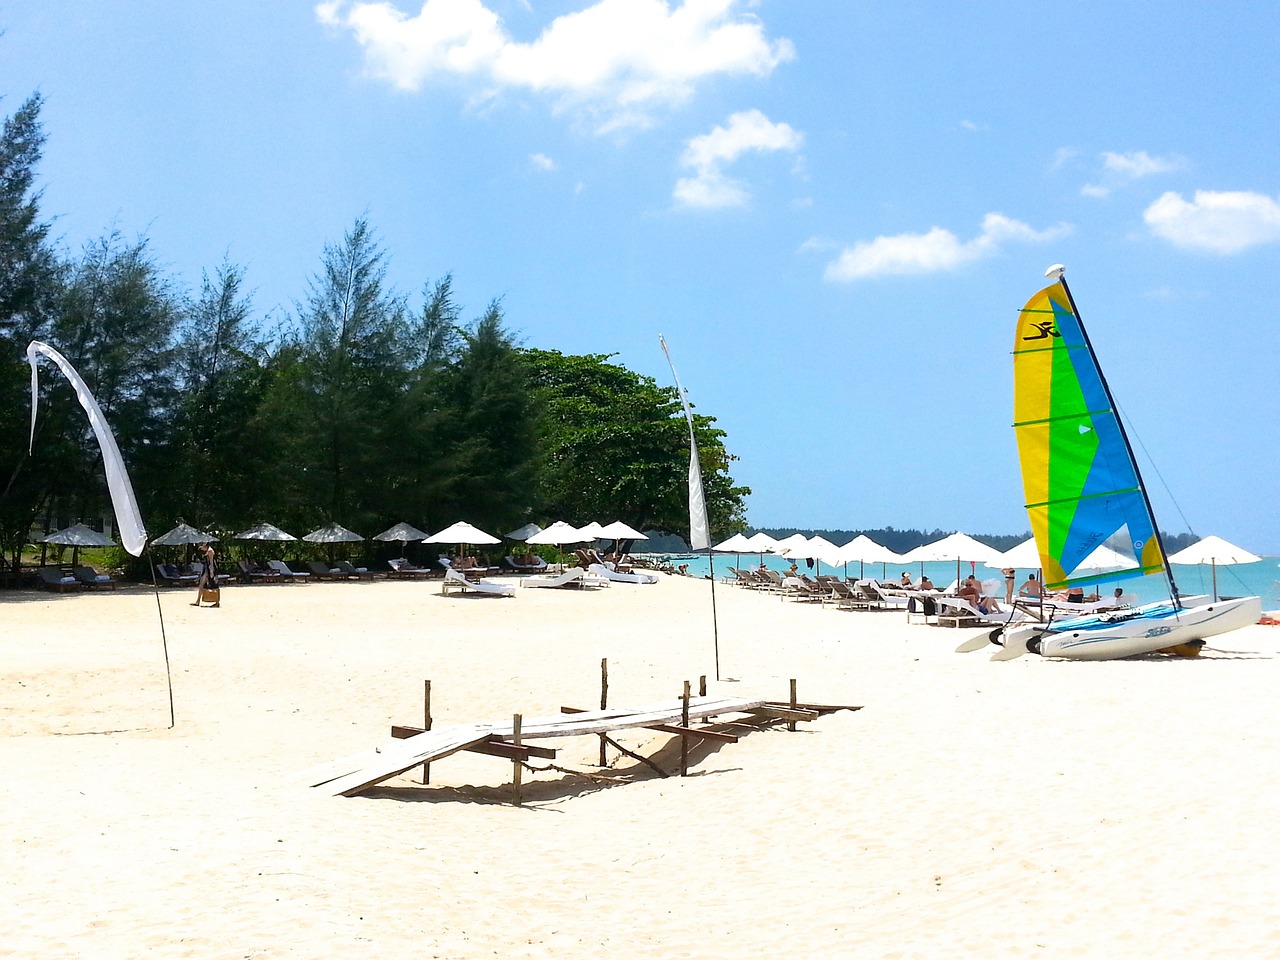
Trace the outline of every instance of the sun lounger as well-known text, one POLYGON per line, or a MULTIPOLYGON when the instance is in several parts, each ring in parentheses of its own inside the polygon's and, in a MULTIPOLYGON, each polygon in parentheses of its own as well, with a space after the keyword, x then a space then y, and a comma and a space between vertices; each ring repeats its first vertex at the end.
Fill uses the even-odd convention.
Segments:
POLYGON ((938 626, 965 627, 980 627, 1022 622, 1028 619, 1027 615, 1018 609, 995 611, 984 613, 963 597, 939 596, 937 600, 939 611, 936 618, 938 626))
POLYGON ((270 583, 283 582, 283 578, 278 570, 268 567, 261 566, 251 561, 241 560, 238 565, 244 576, 249 582, 258 583, 270 583))
POLYGON ((405 558, 387 560, 390 570, 389 577, 400 579, 417 579, 434 575, 435 569, 428 567, 419 567, 412 564, 405 558))
POLYGON ((506 569, 519 573, 539 573, 544 572, 548 569, 548 565, 545 560, 540 557, 534 557, 534 563, 530 564, 524 564, 519 562, 512 556, 509 555, 504 557, 501 566, 506 569))
POLYGON ((356 567, 346 560, 339 560, 335 562, 336 568, 352 579, 366 579, 376 577, 376 573, 364 567, 356 567))
POLYGON ((640 584, 656 584, 659 578, 656 574, 646 573, 626 573, 613 570, 602 564, 591 564, 587 572, 611 581, 616 582, 640 584))
POLYGON ((276 559, 267 561, 269 567, 277 572, 283 580, 301 580, 312 576, 307 572, 301 572, 292 570, 283 560, 276 559))
POLYGON ((311 574, 319 579, 326 580, 344 580, 349 579, 347 574, 339 568, 330 566, 320 561, 308 561, 307 566, 311 574))
POLYGON ((580 567, 574 567, 558 575, 552 576, 532 576, 523 578, 519 584, 524 587, 548 588, 576 587, 580 588, 609 586, 608 580, 588 572, 580 567))
POLYGON ((784 600, 790 599, 808 602, 820 602, 822 597, 814 588, 799 577, 788 576, 782 579, 782 586, 779 592, 780 598, 784 600))
POLYGON ((160 580, 165 586, 193 587, 199 579, 199 574, 181 573, 172 563, 160 563, 154 567, 160 580))
POLYGON ((469 579, 463 572, 447 566, 442 584, 441 594, 447 594, 451 588, 498 596, 516 596, 516 588, 513 584, 481 579, 469 579))
POLYGON ((56 567, 41 566, 36 569, 42 588, 58 592, 62 592, 83 589, 84 585, 75 576, 64 574, 60 568, 56 567))
POLYGON ((73 575, 76 580, 87 587, 93 589, 115 589, 119 586, 118 582, 108 575, 97 573, 94 569, 84 566, 78 566, 73 569, 73 575))

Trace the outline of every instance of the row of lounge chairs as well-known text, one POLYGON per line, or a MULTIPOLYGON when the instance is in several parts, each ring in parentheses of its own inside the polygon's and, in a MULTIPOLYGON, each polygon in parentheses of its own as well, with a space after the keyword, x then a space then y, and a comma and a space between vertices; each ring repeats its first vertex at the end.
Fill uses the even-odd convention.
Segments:
POLYGON ((87 589, 116 589, 120 582, 105 574, 101 574, 89 566, 73 566, 68 573, 62 567, 42 566, 36 568, 40 586, 45 589, 57 592, 77 591, 87 589))

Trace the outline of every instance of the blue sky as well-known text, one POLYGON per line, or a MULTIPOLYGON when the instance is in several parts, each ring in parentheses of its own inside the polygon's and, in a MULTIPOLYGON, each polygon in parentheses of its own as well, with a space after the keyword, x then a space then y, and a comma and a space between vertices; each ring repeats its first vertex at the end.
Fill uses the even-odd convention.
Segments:
POLYGON ((0 113, 38 89, 45 97, 44 209, 71 250, 111 228, 148 237, 158 258, 190 288, 225 255, 246 267, 258 314, 283 320, 302 296, 324 246, 366 214, 390 255, 393 282, 411 294, 450 271, 469 317, 502 296, 508 321, 528 346, 611 354, 630 368, 669 383, 657 336, 664 333, 691 399, 727 431, 753 525, 850 528, 890 525, 1014 533, 1026 529, 1011 420, 1011 346, 1015 314, 1053 262, 1065 262, 1076 299, 1137 443, 1162 527, 1222 535, 1256 551, 1280 552, 1280 456, 1275 287, 1280 251, 1280 78, 1275 53, 1280 7, 1272 3, 1082 2, 1051 10, 1039 4, 736 0, 443 0, 371 2, 0 1, 0 113))

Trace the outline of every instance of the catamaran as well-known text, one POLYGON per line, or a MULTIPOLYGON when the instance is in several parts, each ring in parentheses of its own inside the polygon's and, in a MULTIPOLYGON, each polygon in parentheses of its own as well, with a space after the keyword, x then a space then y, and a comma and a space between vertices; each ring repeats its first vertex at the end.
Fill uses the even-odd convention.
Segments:
POLYGON ((1003 626, 961 645, 960 651, 981 649, 987 640, 1000 646, 992 660, 1011 660, 1030 652, 1057 658, 1104 660, 1161 652, 1195 656, 1206 639, 1259 621, 1261 598, 1180 598, 1130 443, 1065 279, 1065 268, 1057 263, 1044 274, 1056 282, 1034 294, 1019 313, 1014 347, 1015 423, 1027 510, 1041 560, 1043 588, 1054 590, 1164 573, 1170 599, 1136 607, 1123 607, 1003 626), (1087 568, 1083 561, 1104 542, 1126 558, 1126 566, 1105 572, 1087 568))

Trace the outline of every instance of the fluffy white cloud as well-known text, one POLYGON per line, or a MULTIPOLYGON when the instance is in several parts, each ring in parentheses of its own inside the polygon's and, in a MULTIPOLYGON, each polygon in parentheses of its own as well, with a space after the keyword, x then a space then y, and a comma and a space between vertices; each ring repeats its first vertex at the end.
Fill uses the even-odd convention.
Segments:
POLYGON ((1172 158, 1153 157, 1143 150, 1129 153, 1104 152, 1102 156, 1104 167, 1107 171, 1129 179, 1139 179, 1156 174, 1177 171, 1186 165, 1181 158, 1172 158))
POLYGON ((1240 191, 1230 192, 1196 191, 1190 203, 1177 192, 1166 192, 1149 206, 1144 213, 1144 221, 1155 235, 1181 248, 1223 254, 1233 254, 1255 245, 1280 240, 1280 203, 1267 195, 1240 191))
POLYGON ((534 168, 540 171, 547 172, 551 172, 556 170, 558 166, 555 160, 542 153, 535 153, 530 155, 530 161, 534 168))
POLYGON ((994 254, 1004 243, 1042 243, 1059 239, 1070 232, 1070 227, 1062 224, 1039 232, 1026 224, 993 212, 984 217, 981 234, 963 243, 950 231, 937 227, 924 234, 904 234, 878 237, 871 241, 860 242, 842 251, 838 258, 827 265, 824 276, 826 280, 844 282, 884 275, 923 274, 954 270, 966 264, 994 254))
POLYGON ((600 130, 648 123, 651 109, 687 100, 700 80, 717 75, 767 75, 779 64, 795 56, 789 40, 769 41, 759 21, 741 10, 743 0, 684 0, 673 8, 666 0, 599 0, 584 9, 558 17, 532 42, 517 42, 505 31, 501 19, 480 0, 427 0, 413 17, 387 2, 328 0, 315 8, 317 18, 328 26, 348 29, 364 49, 367 71, 405 90, 416 90, 429 80, 448 78, 465 80, 481 95, 492 95, 505 89, 520 89, 554 96, 561 108, 576 108, 598 117, 600 130))
POLYGON ((743 205, 750 198, 745 184, 726 176, 722 168, 749 152, 798 152, 803 142, 803 135, 786 123, 773 123, 761 112, 755 109, 730 115, 726 126, 717 126, 708 133, 688 140, 681 162, 683 166, 694 171, 694 175, 677 181, 673 194, 681 205, 700 208, 718 208, 743 205))

